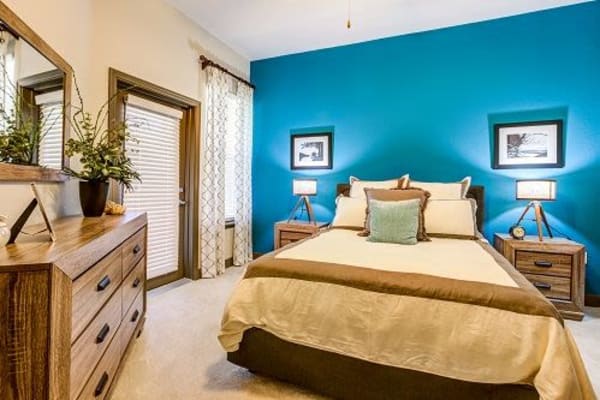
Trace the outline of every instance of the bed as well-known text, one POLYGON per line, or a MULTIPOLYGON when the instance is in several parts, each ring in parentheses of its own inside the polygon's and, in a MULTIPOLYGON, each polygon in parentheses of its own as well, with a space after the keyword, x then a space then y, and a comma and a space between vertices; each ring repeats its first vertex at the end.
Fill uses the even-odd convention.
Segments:
MULTIPOLYGON (((596 399, 573 338, 555 308, 521 275, 485 241, 438 238, 413 246, 398 246, 369 242, 351 229, 330 229, 313 238, 287 246, 253 261, 236 288, 225 310, 219 340, 226 351, 228 360, 253 372, 303 386, 334 398, 353 399, 447 399, 451 398, 504 399, 596 399)), ((475 186, 469 190, 469 196, 478 202, 479 229, 483 217, 483 188, 475 186)), ((337 192, 347 194, 347 185, 341 185, 337 192)))

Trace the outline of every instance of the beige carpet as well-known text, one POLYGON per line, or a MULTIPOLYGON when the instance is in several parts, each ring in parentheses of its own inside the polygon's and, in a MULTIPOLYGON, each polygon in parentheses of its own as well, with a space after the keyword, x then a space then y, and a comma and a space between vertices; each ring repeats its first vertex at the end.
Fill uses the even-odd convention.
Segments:
MULTIPOLYGON (((180 281, 149 293, 147 322, 144 331, 133 347, 114 392, 112 400, 157 399, 181 400, 206 399, 214 400, 259 399, 323 399, 321 397, 296 387, 254 375, 227 362, 224 353, 216 339, 222 311, 232 289, 243 273, 243 269, 234 267, 228 269, 225 275, 214 280, 180 281)), ((577 341, 597 393, 600 393, 600 342, 598 336, 600 329, 600 309, 589 309, 584 322, 568 322, 577 341)))

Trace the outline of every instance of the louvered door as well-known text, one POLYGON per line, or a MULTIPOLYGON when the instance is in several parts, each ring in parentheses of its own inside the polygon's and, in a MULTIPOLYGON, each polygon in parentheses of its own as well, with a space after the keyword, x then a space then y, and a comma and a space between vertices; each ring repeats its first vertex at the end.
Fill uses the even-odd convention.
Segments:
POLYGON ((134 191, 125 191, 123 198, 124 204, 131 210, 148 212, 147 266, 149 279, 171 276, 173 280, 180 278, 183 274, 181 251, 181 211, 182 201, 180 200, 183 189, 181 175, 181 153, 180 144, 182 111, 153 102, 136 96, 128 95, 126 100, 125 114, 132 140, 127 145, 128 153, 136 170, 141 174, 142 183, 134 183, 134 191))

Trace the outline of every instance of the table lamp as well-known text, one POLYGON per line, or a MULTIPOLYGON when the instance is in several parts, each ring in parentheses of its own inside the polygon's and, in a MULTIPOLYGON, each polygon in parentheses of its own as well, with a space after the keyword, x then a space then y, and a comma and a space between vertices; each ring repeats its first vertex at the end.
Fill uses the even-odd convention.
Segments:
POLYGON ((308 217, 310 223, 316 224, 312 207, 309 200, 309 196, 313 196, 317 194, 317 179, 293 179, 293 194, 299 197, 297 202, 289 217, 288 222, 295 218, 296 213, 299 207, 303 206, 306 208, 308 217))
POLYGON ((518 226, 528 212, 530 208, 534 208, 539 241, 543 241, 542 223, 544 224, 548 232, 549 237, 552 238, 553 236, 550 226, 547 220, 542 206, 541 201, 552 201, 556 200, 556 180, 516 180, 516 200, 528 200, 530 201, 521 215, 515 226, 518 226))

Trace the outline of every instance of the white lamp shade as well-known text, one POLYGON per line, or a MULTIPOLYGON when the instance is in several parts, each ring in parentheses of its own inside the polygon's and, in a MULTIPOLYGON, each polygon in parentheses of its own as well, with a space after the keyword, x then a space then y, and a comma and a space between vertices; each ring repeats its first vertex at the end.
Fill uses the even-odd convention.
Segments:
POLYGON ((556 199, 556 180, 516 180, 516 200, 537 200, 539 201, 544 200, 549 201, 556 199))
POLYGON ((301 196, 311 196, 316 195, 317 191, 317 179, 293 179, 293 194, 301 196))

